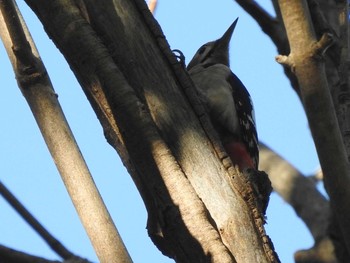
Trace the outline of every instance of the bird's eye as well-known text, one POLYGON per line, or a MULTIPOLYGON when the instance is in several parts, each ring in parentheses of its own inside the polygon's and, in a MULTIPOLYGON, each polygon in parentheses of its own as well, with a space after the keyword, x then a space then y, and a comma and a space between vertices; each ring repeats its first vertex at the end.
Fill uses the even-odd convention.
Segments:
POLYGON ((203 45, 198 51, 198 53, 200 56, 203 52, 204 54, 204 52, 206 49, 207 45, 203 45))

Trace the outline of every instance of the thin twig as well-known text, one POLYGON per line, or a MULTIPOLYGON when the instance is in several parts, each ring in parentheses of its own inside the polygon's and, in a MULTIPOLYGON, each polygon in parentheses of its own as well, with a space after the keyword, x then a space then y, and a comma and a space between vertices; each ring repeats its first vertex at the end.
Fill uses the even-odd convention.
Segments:
MULTIPOLYGON (((263 32, 269 36, 276 46, 279 54, 289 54, 290 49, 285 29, 279 15, 275 18, 273 17, 257 3, 253 0, 235 0, 247 13, 251 15, 251 16, 260 26, 263 32)), ((283 65, 284 71, 286 75, 289 79, 293 88, 300 97, 299 85, 296 78, 287 65, 283 65)))
POLYGON ((68 259, 76 256, 70 251, 58 240, 46 230, 40 222, 24 207, 21 203, 7 188, 0 180, 0 193, 5 199, 19 214, 45 241, 58 255, 64 259, 68 259))
POLYGON ((149 10, 150 10, 152 14, 154 14, 157 7, 157 5, 158 1, 156 0, 150 0, 148 3, 149 10))
POLYGON ((283 54, 288 52, 288 43, 285 31, 283 27, 279 21, 274 18, 265 10, 257 3, 253 0, 235 0, 247 13, 251 15, 254 20, 258 23, 263 31, 270 37, 277 47, 279 52, 283 54))
POLYGON ((23 263, 27 262, 31 263, 35 262, 46 263, 61 263, 61 261, 59 261, 53 260, 55 261, 44 259, 44 258, 31 255, 6 247, 2 245, 0 245, 0 262, 6 262, 10 263, 13 262, 18 263, 23 263))
POLYGON ((291 164, 266 145, 260 142, 260 160, 259 169, 264 171, 268 174, 273 186, 274 190, 294 209, 296 213, 304 222, 310 231, 315 241, 325 238, 328 234, 327 230, 329 222, 330 208, 327 200, 317 189, 314 183, 291 164))

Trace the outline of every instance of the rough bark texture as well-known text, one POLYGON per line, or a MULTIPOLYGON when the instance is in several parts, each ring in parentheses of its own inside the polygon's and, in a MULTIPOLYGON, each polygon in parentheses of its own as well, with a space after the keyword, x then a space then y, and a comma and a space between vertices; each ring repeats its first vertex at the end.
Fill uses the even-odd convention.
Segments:
MULTIPOLYGON (((228 164, 227 156, 219 153, 220 160, 215 150, 220 148, 220 143, 209 139, 178 83, 171 64, 177 64, 162 34, 143 1, 51 1, 38 1, 26 0, 43 23, 47 32, 64 55, 75 73, 97 114, 112 145, 118 149, 144 200, 149 214, 148 229, 150 235, 162 252, 180 262, 276 262, 277 260, 262 227, 263 219, 256 208, 247 183, 246 189, 239 188, 242 178, 232 167, 224 166, 221 160, 228 164)), ((182 73, 186 95, 193 92, 190 81, 179 65, 175 65, 182 73)), ((202 123, 206 121, 205 113, 201 111, 202 123)), ((193 106, 200 112, 202 107, 198 104, 193 106)))

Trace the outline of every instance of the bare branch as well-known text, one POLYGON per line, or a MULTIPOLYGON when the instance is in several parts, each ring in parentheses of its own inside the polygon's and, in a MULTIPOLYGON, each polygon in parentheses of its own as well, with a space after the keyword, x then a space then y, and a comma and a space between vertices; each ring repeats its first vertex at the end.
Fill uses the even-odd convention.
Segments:
POLYGON ((6 187, 1 181, 0 183, 0 193, 7 201, 22 217, 46 242, 58 255, 64 259, 67 259, 75 257, 75 255, 65 247, 64 247, 62 243, 49 233, 42 225, 19 201, 6 187))
MULTIPOLYGON (((280 18, 280 14, 279 10, 276 11, 278 17, 274 18, 253 0, 245 1, 247 0, 235 0, 246 12, 252 16, 260 26, 263 32, 267 34, 275 44, 279 54, 288 54, 290 50, 288 41, 284 26, 280 18)), ((297 80, 292 72, 288 66, 283 65, 284 72, 289 79, 292 87, 300 97, 299 90, 299 86, 297 80)), ((275 9, 278 9, 275 3, 274 2, 275 9)))
POLYGON ((329 204, 325 197, 317 190, 315 184, 312 182, 289 163, 263 143, 260 143, 260 164, 259 169, 263 170, 268 174, 274 189, 282 198, 292 206, 296 213, 305 223, 309 229, 315 241, 322 239, 328 235, 327 229, 329 224, 330 210, 329 204))
POLYGON ((329 237, 334 233, 330 233, 329 228, 331 213, 329 203, 317 189, 314 181, 300 173, 297 169, 264 144, 260 142, 260 164, 259 168, 267 172, 275 190, 295 211, 298 216, 302 219, 310 231, 314 239, 315 243, 311 249, 297 251, 295 254, 295 262, 311 262, 336 263, 335 246, 334 241, 329 237))
POLYGON ((346 153, 328 86, 323 63, 320 59, 315 56, 316 39, 306 2, 301 0, 292 2, 284 0, 279 0, 279 3, 291 48, 290 58, 295 66, 295 73, 298 79, 300 86, 303 104, 307 115, 311 131, 313 136, 323 172, 325 187, 330 197, 331 206, 339 223, 348 251, 350 251, 350 227, 349 222, 350 210, 350 206, 349 202, 350 198, 350 171, 346 153))
POLYGON ((0 33, 12 63, 20 88, 30 107, 41 131, 52 156, 60 173, 76 209, 93 245, 98 256, 102 262, 132 262, 129 255, 94 183, 90 173, 78 147, 60 106, 53 88, 44 66, 38 55, 35 47, 13 0, 4 0, 0 2, 1 13, 0 18, 0 33))
POLYGON ((279 22, 279 21, 274 18, 267 12, 257 3, 253 0, 236 0, 237 3, 259 24, 263 32, 265 32, 272 40, 278 48, 280 53, 284 53, 288 51, 285 50, 288 46, 286 35, 283 26, 279 22))
POLYGON ((4 246, 0 245, 0 261, 2 262, 21 263, 62 263, 62 261, 55 261, 44 259, 44 258, 31 255, 12 249, 8 248, 4 246))
POLYGON ((310 249, 297 251, 294 255, 295 262, 298 263, 310 263, 308 262, 317 263, 315 262, 322 263, 330 263, 347 262, 345 261, 341 261, 337 259, 335 255, 334 246, 332 241, 330 238, 326 238, 321 240, 316 241, 316 244, 311 248, 310 249))

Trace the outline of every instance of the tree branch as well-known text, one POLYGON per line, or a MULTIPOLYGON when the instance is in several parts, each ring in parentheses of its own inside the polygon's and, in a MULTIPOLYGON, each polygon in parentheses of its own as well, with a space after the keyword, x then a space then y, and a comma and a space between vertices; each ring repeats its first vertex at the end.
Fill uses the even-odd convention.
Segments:
POLYGON ((259 24, 263 32, 267 34, 272 40, 274 42, 280 53, 284 53, 288 52, 287 48, 289 47, 285 31, 283 25, 279 21, 274 18, 268 13, 257 3, 253 0, 236 0, 237 3, 259 24))
MULTIPOLYGON (((276 46, 277 50, 279 54, 285 54, 289 53, 290 49, 285 29, 283 25, 282 20, 280 20, 280 15, 274 18, 263 9, 256 1, 252 0, 246 1, 248 0, 235 0, 246 12, 252 16, 259 25, 264 33, 265 33, 269 36, 276 46)), ((284 72, 289 79, 292 87, 300 97, 299 90, 299 86, 296 78, 291 71, 289 67, 283 65, 284 72)))
POLYGON ((0 6, 2 15, 0 15, 1 24, 0 33, 14 69, 19 86, 31 109, 53 158, 83 224, 86 230, 100 260, 104 262, 130 262, 131 260, 96 187, 90 173, 78 147, 60 106, 53 88, 44 66, 40 59, 37 51, 15 4, 12 0, 2 0, 0 6))
POLYGON ((319 193, 314 184, 294 167, 264 144, 260 142, 260 164, 259 169, 266 171, 268 173, 274 189, 281 197, 293 207, 296 213, 305 223, 309 229, 315 241, 319 240, 329 235, 327 230, 329 222, 330 210, 328 201, 319 193))
POLYGON ((62 261, 54 261, 31 255, 12 249, 8 248, 4 246, 0 245, 0 261, 2 262, 15 263, 62 263, 62 261))
POLYGON ((300 86, 303 104, 306 112, 324 175, 325 186, 330 198, 332 210, 333 210, 339 223, 348 251, 350 251, 350 206, 349 202, 350 198, 350 171, 346 153, 328 87, 324 69, 324 65, 317 55, 319 51, 314 31, 313 30, 307 5, 305 1, 293 1, 279 0, 280 7, 291 48, 291 52, 289 58, 294 66, 296 75, 298 79, 300 86))
POLYGON ((349 53, 350 51, 349 47, 350 43, 349 14, 349 5, 348 1, 339 1, 337 8, 340 11, 338 12, 339 30, 340 37, 339 44, 339 52, 340 56, 339 61, 339 86, 336 102, 338 119, 339 121, 348 155, 348 159, 350 162, 350 57, 349 53))
POLYGON ((45 241, 51 248, 54 251, 61 257, 64 259, 67 259, 75 257, 75 255, 65 247, 64 247, 62 243, 49 233, 42 225, 19 201, 6 187, 1 181, 0 183, 0 193, 5 199, 21 216, 45 241))
POLYGON ((333 39, 333 44, 326 53, 325 60, 327 78, 336 112, 345 147, 347 152, 348 160, 350 160, 350 90, 348 78, 348 70, 346 65, 349 61, 348 48, 348 21, 341 18, 347 17, 347 5, 346 1, 337 3, 334 1, 324 1, 308 0, 308 3, 313 24, 318 38, 321 38, 323 34, 331 34, 333 39))
POLYGON ((334 233, 330 233, 329 229, 331 214, 329 202, 319 192, 316 187, 315 182, 306 177, 289 163, 264 144, 260 142, 260 163, 259 168, 267 172, 272 183, 274 189, 286 202, 290 204, 297 214, 304 222, 310 231, 314 239, 314 245, 311 249, 297 251, 294 256, 296 263, 312 262, 335 263, 336 261, 335 248, 340 247, 338 243, 334 243, 334 240, 330 238, 334 233))

